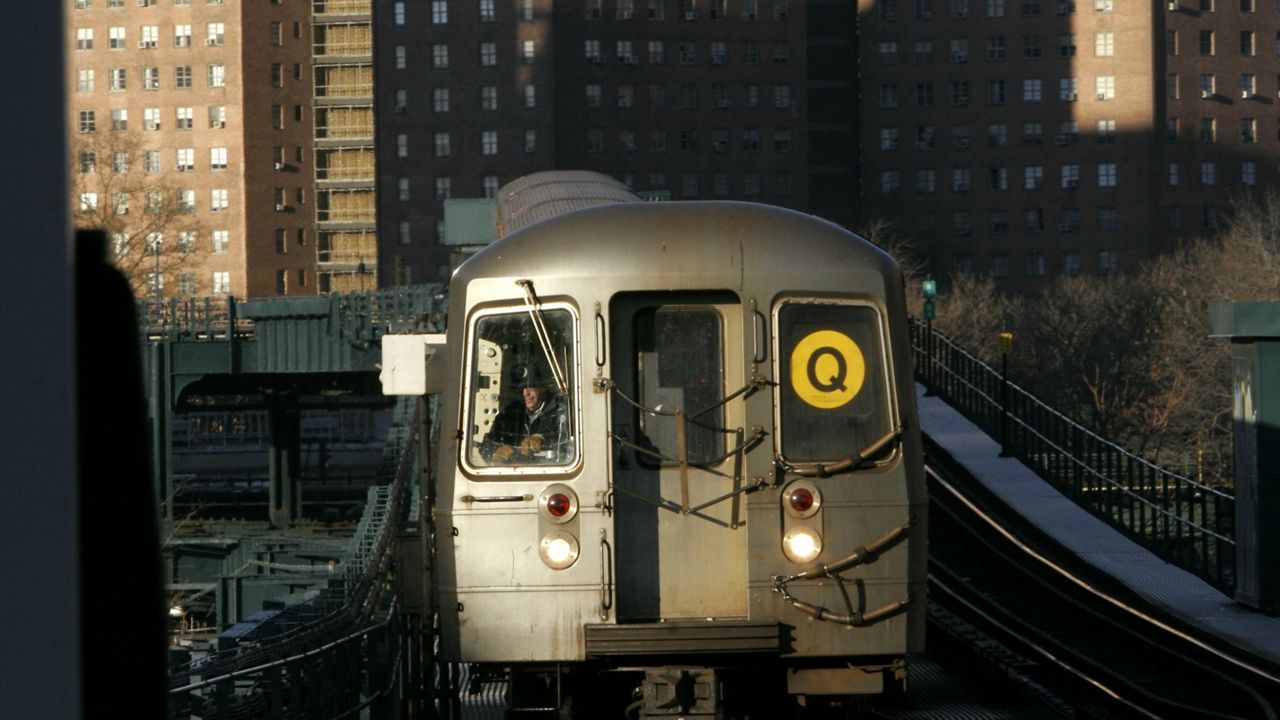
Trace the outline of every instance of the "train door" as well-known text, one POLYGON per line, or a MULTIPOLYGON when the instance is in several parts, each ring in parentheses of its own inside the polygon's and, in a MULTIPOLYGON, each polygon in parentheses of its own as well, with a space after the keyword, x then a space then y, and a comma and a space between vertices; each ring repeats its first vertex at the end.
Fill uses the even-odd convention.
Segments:
POLYGON ((745 503, 733 491, 741 487, 741 458, 736 452, 744 423, 743 402, 725 402, 726 396, 743 385, 741 302, 730 293, 633 294, 617 295, 611 303, 612 430, 613 498, 616 514, 617 616, 620 623, 675 619, 742 617, 747 615, 747 539, 745 529, 745 503))

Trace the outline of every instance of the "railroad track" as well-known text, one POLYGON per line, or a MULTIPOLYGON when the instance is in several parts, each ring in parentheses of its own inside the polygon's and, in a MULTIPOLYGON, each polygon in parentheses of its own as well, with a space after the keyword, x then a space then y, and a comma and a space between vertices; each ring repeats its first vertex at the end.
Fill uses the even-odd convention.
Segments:
POLYGON ((1080 562, 1038 535, 1034 528, 1021 527, 999 503, 984 493, 944 453, 931 453, 927 470, 931 502, 930 593, 933 601, 1026 661, 1015 670, 1072 702, 1068 712, 1076 717, 1213 718, 1276 720, 1280 701, 1280 673, 1236 651, 1199 637, 1174 620, 1159 616, 1129 591, 1099 574, 1079 569, 1080 562))

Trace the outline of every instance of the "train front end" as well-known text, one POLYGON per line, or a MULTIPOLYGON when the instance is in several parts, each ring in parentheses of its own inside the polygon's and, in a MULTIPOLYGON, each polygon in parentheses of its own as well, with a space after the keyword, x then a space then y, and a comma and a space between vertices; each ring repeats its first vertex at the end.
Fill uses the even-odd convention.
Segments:
POLYGON ((468 261, 453 278, 447 346, 443 388, 436 496, 436 575, 444 656, 454 661, 498 664, 540 681, 511 686, 556 687, 554 697, 536 693, 530 704, 555 703, 598 686, 582 679, 634 674, 639 716, 732 716, 733 701, 772 688, 795 699, 873 694, 902 684, 907 653, 923 649, 926 505, 900 277, 892 260, 866 242, 828 223, 777 208, 736 203, 635 203, 574 212, 515 233, 468 261))

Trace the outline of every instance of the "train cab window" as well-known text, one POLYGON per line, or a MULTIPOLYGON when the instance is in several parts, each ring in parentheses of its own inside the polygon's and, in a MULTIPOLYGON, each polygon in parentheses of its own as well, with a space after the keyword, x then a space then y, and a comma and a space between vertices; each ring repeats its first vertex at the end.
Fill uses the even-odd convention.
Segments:
POLYGON ((894 424, 881 315, 874 306, 860 303, 841 304, 794 301, 782 304, 777 311, 779 433, 782 457, 790 463, 820 462, 843 458, 862 450, 887 434, 894 424))
POLYGON ((558 467, 575 463, 579 447, 574 429, 576 352, 575 317, 568 308, 545 307, 539 314, 546 329, 543 336, 528 310, 488 312, 473 319, 468 371, 468 420, 465 451, 469 466, 482 474, 488 469, 518 467, 558 467))
MULTIPOLYGON (((723 414, 718 406, 724 395, 721 318, 717 311, 702 307, 665 306, 640 311, 635 318, 635 366, 638 400, 642 406, 667 411, 683 410, 686 417, 686 446, 688 461, 695 464, 713 463, 724 454, 723 414)), ((641 412, 638 427, 655 455, 640 457, 647 464, 655 464, 657 455, 666 459, 661 464, 675 464, 679 456, 676 418, 670 416, 641 412)))

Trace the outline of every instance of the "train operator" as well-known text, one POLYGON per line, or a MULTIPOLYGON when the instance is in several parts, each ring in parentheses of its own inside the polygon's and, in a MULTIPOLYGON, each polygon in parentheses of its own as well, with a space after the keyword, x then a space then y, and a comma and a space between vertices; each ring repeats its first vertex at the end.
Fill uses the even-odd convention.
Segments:
POLYGON ((482 455, 493 464, 553 463, 560 461, 569 443, 567 416, 560 396, 555 393, 554 386, 535 374, 520 383, 520 397, 498 415, 481 448, 482 455))

